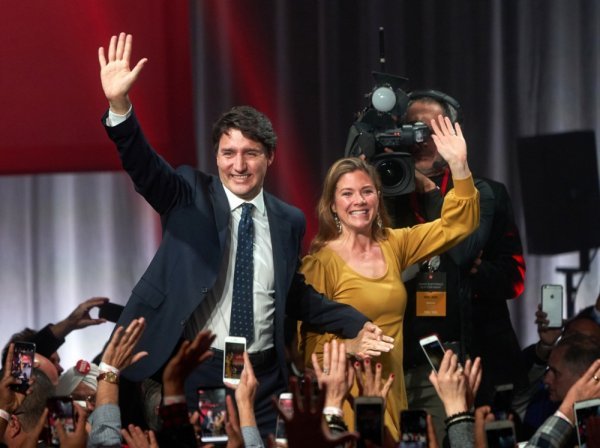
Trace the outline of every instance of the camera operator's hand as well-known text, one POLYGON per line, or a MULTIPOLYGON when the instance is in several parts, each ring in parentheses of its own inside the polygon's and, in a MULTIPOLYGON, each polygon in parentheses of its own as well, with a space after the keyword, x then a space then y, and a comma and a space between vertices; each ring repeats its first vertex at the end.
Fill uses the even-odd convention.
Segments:
POLYGON ((449 118, 439 115, 436 122, 436 119, 431 120, 431 126, 433 130, 432 137, 436 145, 438 152, 448 164, 454 178, 459 179, 468 178, 471 174, 467 161, 467 148, 465 140, 460 126, 457 122, 454 126, 449 118))
POLYGON ((435 190, 439 187, 430 179, 418 170, 415 170, 415 191, 418 193, 424 193, 435 190))

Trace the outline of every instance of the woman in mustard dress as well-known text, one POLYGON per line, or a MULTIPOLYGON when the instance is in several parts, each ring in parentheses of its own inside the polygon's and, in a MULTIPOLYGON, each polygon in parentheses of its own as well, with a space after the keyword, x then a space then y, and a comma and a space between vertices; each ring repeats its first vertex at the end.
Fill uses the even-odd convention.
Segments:
MULTIPOLYGON (((407 408, 403 369, 402 325, 407 296, 401 277, 402 271, 410 265, 445 251, 468 236, 479 225, 479 202, 467 161, 466 144, 458 123, 455 130, 450 121, 440 116, 437 121, 432 120, 433 138, 439 152, 449 165, 454 181, 454 189, 445 196, 441 219, 409 228, 395 229, 387 227, 389 220, 383 205, 379 178, 373 166, 358 158, 346 158, 338 161, 328 170, 318 208, 319 229, 308 254, 303 260, 301 270, 309 284, 330 299, 351 305, 364 314, 387 335, 394 338, 394 347, 391 351, 382 353, 374 362, 381 364, 382 378, 394 375, 394 381, 386 399, 385 425, 392 437, 398 440, 400 411, 407 408)), ((321 360, 324 343, 333 339, 335 335, 314 333, 308 326, 299 325, 299 347, 307 366, 314 351, 321 360)), ((351 429, 354 419, 350 406, 344 406, 344 418, 351 429)), ((356 383, 350 393, 357 397, 358 389, 356 383)), ((366 351, 355 355, 379 355, 366 351)))

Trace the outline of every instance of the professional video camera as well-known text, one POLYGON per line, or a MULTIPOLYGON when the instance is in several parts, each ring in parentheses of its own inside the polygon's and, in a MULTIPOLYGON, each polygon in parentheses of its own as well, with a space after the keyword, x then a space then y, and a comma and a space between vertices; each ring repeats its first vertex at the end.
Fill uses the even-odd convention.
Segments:
POLYGON ((399 124, 400 120, 405 113, 410 97, 400 87, 408 80, 402 77, 380 72, 372 72, 376 84, 372 92, 366 95, 371 98, 371 104, 358 113, 358 117, 351 127, 345 149, 345 157, 357 157, 363 155, 375 167, 381 178, 382 184, 382 193, 386 196, 397 196, 412 192, 415 188, 415 169, 413 160, 409 150, 411 146, 424 141, 431 135, 430 130, 426 124, 419 122, 412 124, 399 124), (394 152, 386 152, 386 148, 394 152))

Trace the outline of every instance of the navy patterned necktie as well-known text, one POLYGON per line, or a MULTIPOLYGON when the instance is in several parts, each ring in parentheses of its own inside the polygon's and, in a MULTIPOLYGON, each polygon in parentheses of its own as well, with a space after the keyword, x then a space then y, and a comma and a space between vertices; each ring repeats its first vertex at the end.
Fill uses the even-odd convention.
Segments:
POLYGON ((237 245, 237 250, 235 263, 233 293, 230 326, 230 336, 242 336, 246 338, 247 345, 251 344, 254 338, 253 303, 253 251, 254 229, 252 215, 253 204, 245 203, 242 206, 242 215, 238 226, 237 245))

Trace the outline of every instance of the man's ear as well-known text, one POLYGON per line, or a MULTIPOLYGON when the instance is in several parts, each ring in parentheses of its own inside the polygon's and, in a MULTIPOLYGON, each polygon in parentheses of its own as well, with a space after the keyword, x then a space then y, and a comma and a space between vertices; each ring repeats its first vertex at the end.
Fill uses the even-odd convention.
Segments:
POLYGON ((17 416, 13 415, 12 415, 9 422, 5 432, 5 437, 7 440, 16 438, 21 432, 22 431, 22 427, 20 421, 17 416))

